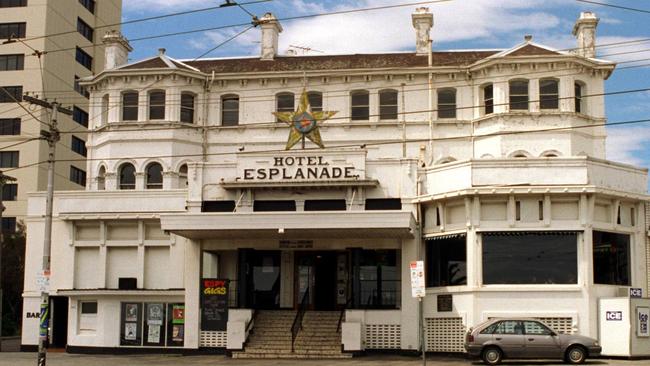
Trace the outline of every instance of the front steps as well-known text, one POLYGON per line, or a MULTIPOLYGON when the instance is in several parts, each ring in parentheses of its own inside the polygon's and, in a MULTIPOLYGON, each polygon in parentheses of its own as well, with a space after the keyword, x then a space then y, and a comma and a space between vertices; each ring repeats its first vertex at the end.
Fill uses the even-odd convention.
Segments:
POLYGON ((260 311, 257 315, 251 334, 243 352, 233 352, 233 358, 246 358, 265 359, 282 358, 317 359, 352 358, 351 354, 341 353, 341 335, 337 329, 340 312, 336 311, 325 312, 319 311, 306 311, 303 320, 303 327, 298 334, 294 346, 294 352, 291 351, 291 328, 296 314, 294 310, 281 311, 260 311))

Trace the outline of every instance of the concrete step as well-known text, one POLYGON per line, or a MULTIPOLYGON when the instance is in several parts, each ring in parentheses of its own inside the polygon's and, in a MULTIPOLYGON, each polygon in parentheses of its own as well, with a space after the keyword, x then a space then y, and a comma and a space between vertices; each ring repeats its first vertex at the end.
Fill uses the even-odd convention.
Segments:
POLYGON ((240 352, 236 353, 233 353, 233 358, 242 359, 348 359, 352 358, 352 354, 345 353, 335 354, 337 355, 329 354, 278 354, 274 353, 258 354, 251 354, 240 352))

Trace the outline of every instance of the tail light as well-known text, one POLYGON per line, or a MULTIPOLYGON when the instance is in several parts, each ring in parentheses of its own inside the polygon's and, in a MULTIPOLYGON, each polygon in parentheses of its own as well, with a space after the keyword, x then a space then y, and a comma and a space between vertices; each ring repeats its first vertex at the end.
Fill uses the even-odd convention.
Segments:
POLYGON ((474 336, 470 333, 468 333, 466 339, 467 337, 467 342, 469 343, 474 342, 474 336))

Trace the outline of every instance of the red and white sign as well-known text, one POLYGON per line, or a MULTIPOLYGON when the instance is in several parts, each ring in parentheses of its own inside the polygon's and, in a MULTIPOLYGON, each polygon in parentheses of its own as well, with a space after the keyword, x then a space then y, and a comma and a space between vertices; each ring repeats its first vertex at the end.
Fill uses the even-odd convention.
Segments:
POLYGON ((425 284, 424 265, 424 261, 411 261, 410 264, 411 275, 412 297, 417 298, 421 298, 425 297, 425 284))

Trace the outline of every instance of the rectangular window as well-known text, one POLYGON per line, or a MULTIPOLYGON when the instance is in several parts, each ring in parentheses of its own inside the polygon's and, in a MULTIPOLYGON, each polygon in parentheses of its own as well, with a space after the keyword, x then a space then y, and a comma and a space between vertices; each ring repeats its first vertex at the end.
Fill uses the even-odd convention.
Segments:
POLYGON ((547 80, 540 80, 540 108, 544 110, 553 109, 559 109, 559 83, 557 80, 549 79, 547 80))
POLYGON ((352 255, 353 296, 352 297, 354 308, 367 309, 377 308, 394 309, 398 307, 400 302, 401 276, 399 270, 397 255, 397 250, 366 250, 354 249, 352 255))
POLYGON ((510 102, 509 104, 511 110, 529 110, 529 99, 528 90, 529 86, 528 81, 512 81, 509 85, 510 102))
POLYGON ((331 200, 306 200, 304 206, 304 211, 346 211, 347 209, 346 200, 342 199, 339 200, 333 199, 331 200))
POLYGON ((11 103, 18 102, 22 101, 23 90, 23 86, 4 86, 0 88, 0 103, 11 103))
POLYGON ((456 118, 456 112, 457 108, 456 103, 456 90, 443 90, 438 92, 438 106, 437 106, 439 118, 456 118))
POLYGON ((27 0, 0 0, 0 8, 17 7, 23 7, 27 6, 27 0))
POLYGON ((396 120, 398 117, 398 92, 393 90, 388 90, 386 91, 382 91, 379 93, 380 105, 380 120, 396 120))
POLYGON ((159 91, 149 93, 149 119, 154 120, 161 120, 165 119, 165 103, 166 93, 159 91))
POLYGON ((202 212, 234 212, 236 205, 236 201, 226 200, 220 201, 202 201, 202 212))
POLYGON ((1 222, 1 229, 3 233, 7 233, 11 234, 16 232, 16 218, 14 217, 2 217, 1 222))
POLYGON ((94 14, 95 10, 95 0, 79 0, 79 3, 83 6, 90 12, 94 14))
POLYGON ((84 86, 80 85, 80 80, 81 78, 79 76, 75 75, 74 78, 74 90, 85 97, 85 98, 89 98, 90 94, 84 86))
POLYGON ((92 301, 94 302, 81 302, 81 314, 97 314, 97 302, 92 301))
POLYGON ((258 212, 288 211, 296 211, 296 206, 295 201, 291 200, 255 200, 254 203, 253 211, 258 212))
POLYGON ((80 310, 79 319, 79 331, 92 333, 96 331, 97 316, 98 308, 96 301, 81 301, 79 306, 80 310))
POLYGON ((87 128, 88 127, 89 117, 88 113, 76 106, 73 106, 73 120, 79 124, 87 128))
POLYGON ((16 23, 0 23, 0 39, 9 39, 10 37, 17 38, 26 38, 26 22, 18 22, 16 23))
POLYGON ((94 31, 92 27, 85 22, 80 18, 78 18, 77 25, 77 31, 83 36, 91 42, 93 42, 94 36, 94 31))
POLYGON ((24 70, 24 54, 12 54, 10 55, 0 55, 0 71, 5 71, 24 70))
POLYGON ((483 283, 487 285, 496 284, 577 284, 577 234, 561 232, 493 232, 483 234, 482 238, 483 268, 483 283))
POLYGON ((494 113, 494 102, 493 85, 491 84, 489 85, 488 85, 483 88, 484 108, 484 114, 486 115, 494 113))
POLYGON ((359 91, 351 93, 351 120, 355 121, 358 120, 365 121, 369 120, 369 93, 366 91, 359 91))
POLYGON ((308 95, 308 100, 312 110, 312 112, 316 112, 324 110, 323 109, 323 97, 322 93, 318 92, 309 92, 308 95))
POLYGON ((195 107, 194 108, 195 100, 195 96, 191 94, 183 93, 181 96, 181 114, 180 116, 181 122, 188 123, 194 123, 194 119, 195 107))
POLYGON ((86 187, 86 172, 80 169, 73 166, 71 166, 70 169, 70 180, 75 183, 82 186, 86 187))
POLYGON ((237 126, 239 122, 239 96, 223 96, 222 99, 222 126, 237 126))
POLYGON ((21 131, 21 118, 4 118, 0 120, 0 135, 20 135, 21 131))
POLYGON ((76 47, 76 54, 75 58, 77 62, 87 68, 87 69, 92 71, 92 66, 93 58, 79 47, 76 47))
POLYGON ((0 168, 9 168, 18 167, 19 163, 19 152, 17 151, 0 151, 0 168))
POLYGON ((365 206, 365 210, 402 210, 401 199, 395 199, 389 198, 387 199, 366 199, 365 206))
POLYGON ((5 184, 3 187, 2 193, 2 197, 3 201, 17 201, 18 184, 5 184))
POLYGON ((574 85, 575 99, 575 112, 578 113, 582 113, 583 109, 583 95, 582 97, 583 92, 583 88, 581 84, 579 83, 575 83, 574 85))
POLYGON ((71 150, 85 157, 87 156, 87 149, 85 143, 85 141, 75 136, 71 136, 71 150))
POLYGON ((426 249, 427 287, 459 286, 467 284, 467 270, 466 237, 464 234, 451 237, 434 238, 427 241, 426 249))
POLYGON ((596 231, 593 231, 593 250, 594 284, 617 285, 626 286, 630 286, 630 235, 596 231))

